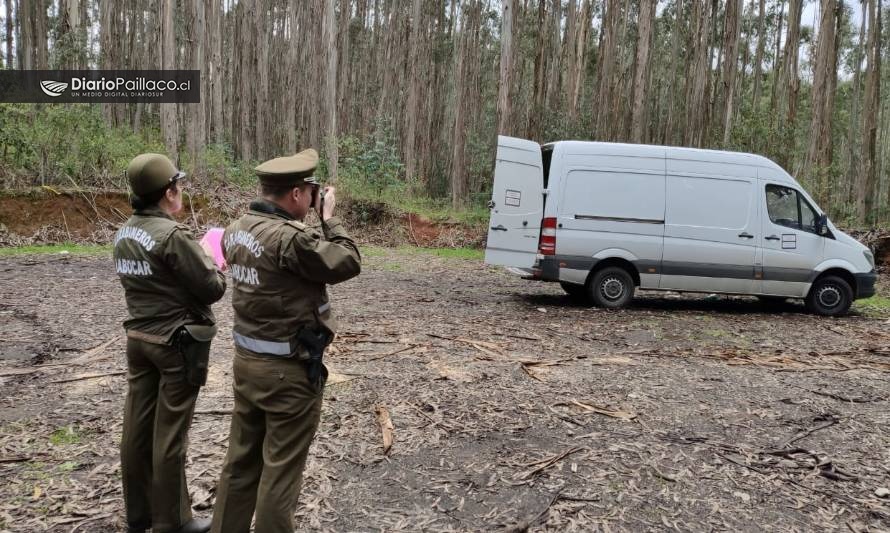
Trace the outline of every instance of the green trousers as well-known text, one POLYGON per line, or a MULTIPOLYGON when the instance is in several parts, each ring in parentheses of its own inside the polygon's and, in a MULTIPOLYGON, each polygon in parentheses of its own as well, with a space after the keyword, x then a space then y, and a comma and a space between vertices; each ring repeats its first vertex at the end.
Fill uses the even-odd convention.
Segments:
POLYGON ((190 501, 186 483, 185 466, 188 433, 199 389, 185 382, 182 357, 174 347, 149 343, 134 339, 127 339, 128 378, 129 388, 125 406, 121 451, 122 479, 127 521, 131 527, 151 527, 154 533, 175 531, 192 518, 190 501))
POLYGON ((295 359, 267 357, 252 357, 236 353, 233 368, 234 407, 227 455, 218 486, 211 533, 248 533, 252 517, 256 514, 255 533, 292 533, 294 529, 294 514, 302 484, 302 476, 311 442, 319 424, 323 394, 309 383, 303 364, 295 359))

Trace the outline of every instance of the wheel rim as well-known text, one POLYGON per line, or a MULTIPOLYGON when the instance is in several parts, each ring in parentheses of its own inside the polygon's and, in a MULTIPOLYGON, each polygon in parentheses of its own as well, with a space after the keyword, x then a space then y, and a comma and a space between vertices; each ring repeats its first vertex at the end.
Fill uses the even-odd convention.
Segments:
POLYGON ((841 302, 843 298, 840 289, 834 285, 825 285, 818 290, 817 297, 819 303, 826 308, 833 308, 838 306, 841 302))
POLYGON ((610 277, 603 280, 600 285, 600 293, 606 300, 613 301, 619 300, 623 295, 625 291, 625 286, 621 279, 614 277, 610 277))

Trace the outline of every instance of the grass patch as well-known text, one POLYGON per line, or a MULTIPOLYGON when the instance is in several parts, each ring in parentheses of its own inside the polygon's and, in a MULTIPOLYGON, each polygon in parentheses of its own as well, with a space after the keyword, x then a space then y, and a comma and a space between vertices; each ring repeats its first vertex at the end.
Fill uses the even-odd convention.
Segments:
POLYGON ((376 246, 361 246, 359 249, 360 253, 363 258, 372 257, 381 257, 386 255, 386 249, 382 247, 376 246))
POLYGON ((425 254, 452 259, 471 260, 483 260, 484 256, 484 250, 472 248, 428 248, 420 247, 402 246, 397 249, 401 252, 412 254, 425 254))
POLYGON ((81 255, 100 255, 112 252, 112 245, 84 245, 69 243, 54 245, 38 245, 0 248, 0 257, 5 256, 12 256, 34 254, 54 254, 65 253, 81 255))
POLYGON ((854 308, 867 315, 872 316, 877 316, 882 317, 890 314, 890 298, 880 295, 876 295, 866 299, 858 300, 854 303, 854 308))
POLYGON ((80 443, 83 438, 83 434, 79 433, 74 426, 69 425, 58 429, 50 435, 50 443, 57 446, 61 445, 76 444, 80 443))
POLYGON ((400 272, 403 270, 403 266, 398 263, 387 262, 389 263, 384 263, 379 267, 383 270, 393 272, 400 272))

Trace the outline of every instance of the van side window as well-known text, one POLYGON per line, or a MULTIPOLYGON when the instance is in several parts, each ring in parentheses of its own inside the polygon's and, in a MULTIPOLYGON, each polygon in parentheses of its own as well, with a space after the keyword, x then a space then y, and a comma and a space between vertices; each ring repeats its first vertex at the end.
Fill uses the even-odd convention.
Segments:
POLYGON ((787 187, 775 185, 766 185, 766 194, 768 213, 771 221, 775 224, 816 234, 815 222, 817 218, 817 213, 802 195, 794 189, 787 187))

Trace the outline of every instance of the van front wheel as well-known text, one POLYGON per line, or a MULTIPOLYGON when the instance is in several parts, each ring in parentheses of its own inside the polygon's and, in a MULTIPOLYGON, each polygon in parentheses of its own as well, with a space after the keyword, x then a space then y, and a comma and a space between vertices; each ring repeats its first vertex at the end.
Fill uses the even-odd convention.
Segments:
POLYGON ((838 276, 825 276, 814 282, 806 299, 806 308, 813 313, 825 316, 839 316, 845 314, 851 306, 853 298, 853 292, 848 282, 838 276))
POLYGON ((595 306, 609 308, 619 308, 627 306, 633 298, 634 288, 634 282, 632 277, 625 269, 615 266, 604 268, 594 274, 588 285, 588 293, 595 306))

